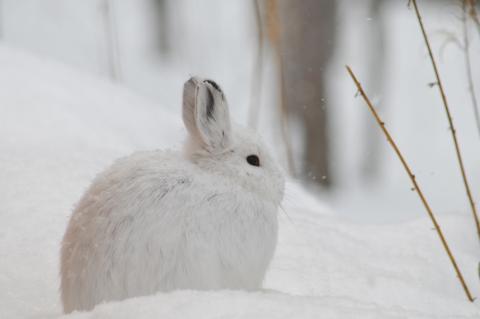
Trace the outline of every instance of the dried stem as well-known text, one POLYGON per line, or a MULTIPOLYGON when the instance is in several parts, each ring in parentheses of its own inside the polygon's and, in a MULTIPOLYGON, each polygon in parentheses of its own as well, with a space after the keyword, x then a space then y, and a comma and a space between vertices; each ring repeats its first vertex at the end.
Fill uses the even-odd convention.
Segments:
POLYGON ((416 0, 410 0, 413 4, 423 37, 428 50, 431 62, 433 67, 437 82, 436 83, 439 89, 442 100, 449 124, 452 137, 454 144, 458 162, 461 173, 463 180, 466 192, 469 202, 479 238, 480 238, 480 223, 473 198, 468 181, 466 172, 462 157, 458 140, 456 135, 456 131, 451 114, 444 89, 439 73, 438 69, 424 25, 422 19, 416 0))
POLYGON ((350 67, 346 66, 348 72, 355 84, 362 97, 367 105, 379 126, 385 135, 390 145, 391 145, 402 164, 410 179, 413 184, 415 190, 419 196, 434 226, 444 248, 451 262, 469 301, 473 302, 474 300, 470 292, 461 272, 451 251, 440 227, 431 208, 421 190, 411 169, 407 163, 400 150, 394 141, 389 132, 386 128, 385 124, 376 111, 376 110, 368 97, 364 91, 361 84, 357 79, 350 67))
POLYGON ((463 0, 462 5, 462 17, 463 27, 464 45, 463 50, 464 50, 467 78, 472 105, 475 116, 476 123, 478 132, 480 137, 480 114, 479 114, 477 98, 475 93, 475 89, 472 72, 471 66, 470 49, 470 44, 468 30, 468 11, 467 2, 470 0, 463 0))
POLYGON ((254 8, 257 34, 257 54, 253 71, 252 70, 251 88, 250 95, 251 93, 250 101, 249 116, 248 120, 250 128, 251 127, 257 130, 259 117, 260 109, 260 96, 262 83, 263 65, 264 38, 263 31, 263 23, 261 10, 260 5, 261 5, 259 0, 252 0, 254 8))

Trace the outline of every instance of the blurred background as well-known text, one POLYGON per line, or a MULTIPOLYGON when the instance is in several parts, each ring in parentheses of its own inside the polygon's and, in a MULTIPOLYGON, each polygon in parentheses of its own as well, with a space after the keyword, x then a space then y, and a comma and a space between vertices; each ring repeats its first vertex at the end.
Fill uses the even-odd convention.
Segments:
MULTIPOLYGON (((224 88, 235 121, 259 131, 286 170, 342 216, 356 222, 382 223, 402 221, 423 216, 423 209, 404 172, 356 91, 344 68, 347 63, 356 72, 411 165, 434 209, 440 213, 470 213, 447 123, 432 70, 413 9, 409 8, 406 0, 228 0, 87 0, 0 0, 0 45, 20 49, 43 59, 56 61, 130 89, 180 118, 182 84, 190 75, 212 78, 224 88)), ((470 94, 465 59, 464 14, 460 0, 419 0, 420 5, 449 99, 474 196, 480 199, 480 138, 470 94)), ((470 18, 466 23, 471 59, 470 71, 475 84, 474 90, 480 95, 480 30, 470 18)))

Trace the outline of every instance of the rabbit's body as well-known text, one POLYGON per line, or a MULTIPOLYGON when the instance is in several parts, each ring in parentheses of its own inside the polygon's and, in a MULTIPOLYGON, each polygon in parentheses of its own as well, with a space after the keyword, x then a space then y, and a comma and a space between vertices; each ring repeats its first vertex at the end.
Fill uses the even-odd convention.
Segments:
MULTIPOLYGON (((258 167, 236 168, 238 160, 253 152, 262 154, 255 137, 246 133, 230 138, 229 146, 214 154, 197 147, 199 143, 191 142, 184 153, 169 151, 140 152, 116 161, 111 167, 97 177, 74 211, 63 241, 61 258, 62 298, 65 312, 91 309, 100 302, 150 294, 177 289, 259 289, 275 248, 277 235, 277 208, 283 194, 283 179, 274 166, 267 181, 258 167)), ((266 170, 271 170, 268 166, 270 159, 265 155, 266 170)))

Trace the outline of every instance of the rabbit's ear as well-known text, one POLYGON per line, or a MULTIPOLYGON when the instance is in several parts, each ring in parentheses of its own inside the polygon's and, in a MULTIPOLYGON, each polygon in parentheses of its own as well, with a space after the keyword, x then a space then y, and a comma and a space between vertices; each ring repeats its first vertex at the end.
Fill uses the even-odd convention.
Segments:
POLYGON ((205 149, 211 152, 219 152, 225 149, 230 144, 230 120, 227 102, 223 93, 219 86, 214 82, 210 80, 205 80, 195 77, 193 77, 185 83, 183 94, 183 121, 192 138, 205 149))

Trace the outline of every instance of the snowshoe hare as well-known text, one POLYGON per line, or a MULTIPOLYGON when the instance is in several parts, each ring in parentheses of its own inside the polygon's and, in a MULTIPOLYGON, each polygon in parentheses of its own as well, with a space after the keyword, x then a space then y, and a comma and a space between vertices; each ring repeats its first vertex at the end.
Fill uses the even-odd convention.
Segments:
POLYGON ((185 83, 183 94, 183 121, 189 133, 184 152, 164 151, 140 152, 118 160, 104 172, 98 175, 78 204, 72 215, 62 243, 61 256, 61 296, 65 313, 89 310, 102 302, 180 289, 212 290, 217 289, 235 289, 254 290, 259 288, 275 249, 277 238, 277 209, 283 197, 284 183, 283 175, 256 135, 240 128, 232 130, 226 98, 218 85, 212 81, 193 77, 185 83))

